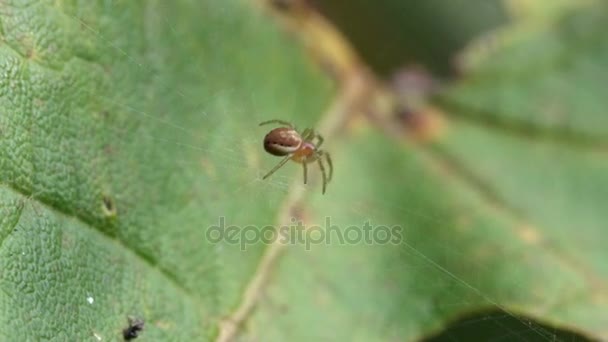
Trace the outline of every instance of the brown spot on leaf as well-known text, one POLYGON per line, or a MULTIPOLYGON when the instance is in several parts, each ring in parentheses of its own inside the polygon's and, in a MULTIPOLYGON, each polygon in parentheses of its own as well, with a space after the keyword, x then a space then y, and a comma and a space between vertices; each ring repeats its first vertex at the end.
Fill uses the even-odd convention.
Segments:
POLYGON ((114 152, 113 146, 110 144, 105 144, 103 148, 103 152, 107 155, 112 155, 114 152))
POLYGON ((411 110, 403 107, 398 113, 398 117, 404 126, 409 137, 417 141, 427 142, 438 139, 445 132, 445 126, 444 115, 442 111, 436 107, 429 106, 416 110, 411 110))
POLYGON ((535 227, 528 225, 523 225, 523 226, 518 227, 517 232, 519 236, 524 242, 528 244, 535 245, 541 242, 542 238, 541 234, 539 232, 535 227))
POLYGON ((201 159, 201 166, 205 174, 211 178, 216 178, 216 168, 214 163, 210 160, 206 158, 202 158, 204 159, 201 159))

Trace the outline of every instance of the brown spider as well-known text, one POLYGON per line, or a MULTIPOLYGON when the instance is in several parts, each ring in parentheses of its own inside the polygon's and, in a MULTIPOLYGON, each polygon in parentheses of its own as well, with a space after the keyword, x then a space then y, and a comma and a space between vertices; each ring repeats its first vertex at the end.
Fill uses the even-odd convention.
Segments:
POLYGON ((293 124, 280 120, 271 120, 260 123, 260 126, 268 124, 275 123, 283 125, 270 131, 264 138, 264 148, 266 152, 276 156, 284 156, 286 157, 262 178, 266 179, 284 165, 289 160, 302 164, 304 177, 304 184, 307 184, 307 164, 317 162, 322 174, 323 182, 322 193, 324 194, 328 183, 330 182, 333 172, 333 166, 331 158, 329 154, 323 150, 319 149, 325 139, 311 128, 308 128, 299 133, 293 124), (329 167, 329 175, 327 175, 324 163, 322 160, 324 157, 329 167), (312 142, 316 138, 318 142, 312 142))

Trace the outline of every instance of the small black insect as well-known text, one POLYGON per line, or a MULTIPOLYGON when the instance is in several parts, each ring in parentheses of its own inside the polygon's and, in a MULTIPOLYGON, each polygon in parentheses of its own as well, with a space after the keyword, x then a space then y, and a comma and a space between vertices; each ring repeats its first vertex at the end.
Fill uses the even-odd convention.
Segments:
POLYGON ((142 319, 130 317, 128 319, 129 324, 128 327, 123 330, 123 336, 125 341, 129 341, 134 339, 137 338, 140 332, 143 331, 144 326, 144 322, 142 319))

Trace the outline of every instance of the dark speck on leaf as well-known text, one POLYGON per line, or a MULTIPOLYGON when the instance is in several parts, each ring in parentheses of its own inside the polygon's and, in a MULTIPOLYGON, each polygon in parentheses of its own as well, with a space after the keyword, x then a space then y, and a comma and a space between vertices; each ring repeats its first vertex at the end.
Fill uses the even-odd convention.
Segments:
POLYGON ((116 208, 113 201, 109 196, 105 195, 102 199, 103 203, 103 209, 105 216, 115 216, 116 214, 116 208))

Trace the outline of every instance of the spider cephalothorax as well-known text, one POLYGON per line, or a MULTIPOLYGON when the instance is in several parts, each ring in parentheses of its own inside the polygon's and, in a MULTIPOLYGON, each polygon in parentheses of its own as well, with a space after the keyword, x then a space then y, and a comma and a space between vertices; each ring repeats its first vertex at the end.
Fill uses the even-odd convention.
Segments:
POLYGON ((271 120, 261 123, 260 125, 275 123, 283 125, 270 131, 264 138, 264 149, 269 153, 276 156, 284 156, 285 158, 267 174, 262 178, 265 179, 274 173, 288 161, 292 160, 303 165, 304 177, 304 184, 307 184, 307 164, 317 162, 321 171, 323 179, 323 185, 322 192, 325 193, 326 187, 332 177, 333 171, 333 167, 331 159, 328 153, 320 149, 324 139, 312 129, 308 128, 299 133, 291 123, 280 120, 271 120), (329 168, 329 175, 327 175, 323 159, 325 159, 329 168))

